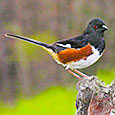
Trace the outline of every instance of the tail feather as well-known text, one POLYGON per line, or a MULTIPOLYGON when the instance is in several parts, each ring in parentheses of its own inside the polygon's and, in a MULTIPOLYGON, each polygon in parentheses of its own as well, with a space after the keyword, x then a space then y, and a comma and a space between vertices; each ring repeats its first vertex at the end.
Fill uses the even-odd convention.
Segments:
POLYGON ((35 40, 25 37, 17 35, 9 34, 5 34, 5 36, 10 38, 19 39, 33 44, 38 45, 42 47, 48 48, 52 49, 51 45, 45 43, 35 40))
POLYGON ((58 60, 58 56, 55 52, 55 47, 51 45, 38 41, 25 37, 17 35, 7 34, 5 34, 5 36, 10 38, 19 39, 33 44, 40 46, 46 50, 53 58, 53 59, 58 60))

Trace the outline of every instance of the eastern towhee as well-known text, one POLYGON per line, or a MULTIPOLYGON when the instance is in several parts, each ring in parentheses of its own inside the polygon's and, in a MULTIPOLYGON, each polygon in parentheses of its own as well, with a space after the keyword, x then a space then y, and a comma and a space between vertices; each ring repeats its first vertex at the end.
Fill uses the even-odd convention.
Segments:
POLYGON ((68 72, 72 74, 76 77, 80 79, 80 75, 84 77, 88 77, 88 76, 75 69, 80 69, 85 68, 93 64, 101 57, 103 53, 105 48, 104 33, 108 29, 104 22, 104 21, 99 18, 95 18, 91 20, 86 28, 82 34, 78 36, 67 39, 61 40, 56 42, 52 44, 49 44, 38 41, 25 37, 16 35, 8 34, 5 35, 6 37, 20 39, 37 45, 40 46, 46 50, 53 58, 58 64, 60 64, 65 67, 65 68, 68 72), (74 72, 70 71, 73 70, 74 72), (73 73, 76 72, 77 74, 73 73))

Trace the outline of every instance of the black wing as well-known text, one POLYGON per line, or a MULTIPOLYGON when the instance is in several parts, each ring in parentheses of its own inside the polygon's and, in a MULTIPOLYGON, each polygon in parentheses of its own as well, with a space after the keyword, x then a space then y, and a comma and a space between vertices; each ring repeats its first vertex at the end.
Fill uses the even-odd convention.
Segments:
POLYGON ((55 47, 55 52, 58 53, 63 50, 69 48, 73 48, 78 49, 83 47, 87 45, 88 44, 88 40, 82 35, 79 36, 67 39, 61 40, 52 44, 53 47, 55 47))

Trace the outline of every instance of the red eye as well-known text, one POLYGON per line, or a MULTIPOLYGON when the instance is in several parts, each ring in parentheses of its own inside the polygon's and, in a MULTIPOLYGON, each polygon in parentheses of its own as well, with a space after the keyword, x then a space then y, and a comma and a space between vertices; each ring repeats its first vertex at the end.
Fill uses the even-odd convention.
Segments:
POLYGON ((93 26, 96 30, 97 26, 96 25, 93 26))

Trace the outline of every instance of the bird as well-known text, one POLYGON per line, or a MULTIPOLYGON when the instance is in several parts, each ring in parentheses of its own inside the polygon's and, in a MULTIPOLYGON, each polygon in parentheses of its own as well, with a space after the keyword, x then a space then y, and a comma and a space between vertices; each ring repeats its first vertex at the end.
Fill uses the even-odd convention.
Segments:
POLYGON ((68 38, 54 42, 55 43, 49 44, 45 43, 35 40, 25 37, 17 35, 11 34, 5 34, 6 37, 18 39, 34 44, 43 48, 50 54, 55 61, 56 62, 64 67, 66 71, 67 71, 71 74, 75 76, 75 77, 79 79, 84 78, 84 77, 89 78, 89 76, 77 70, 77 69, 81 69, 86 68, 90 66, 99 60, 99 58, 103 55, 105 48, 104 32, 107 30, 108 30, 108 28, 102 19, 98 18, 92 18, 94 19, 90 20, 84 31, 81 34, 74 37, 68 38))

